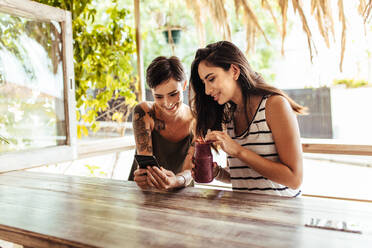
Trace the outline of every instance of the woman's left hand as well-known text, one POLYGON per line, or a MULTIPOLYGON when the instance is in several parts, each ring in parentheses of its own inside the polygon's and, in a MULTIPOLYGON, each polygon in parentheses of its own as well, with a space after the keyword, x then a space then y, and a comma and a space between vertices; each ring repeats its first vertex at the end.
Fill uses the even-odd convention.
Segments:
POLYGON ((150 167, 147 167, 148 171, 147 175, 150 179, 150 180, 157 189, 164 190, 170 189, 176 187, 177 183, 177 178, 175 174, 172 171, 164 169, 163 167, 159 168, 154 166, 152 167, 148 166, 150 167))
POLYGON ((227 133, 220 131, 209 131, 205 137, 206 142, 207 141, 211 141, 215 144, 220 146, 228 155, 236 157, 236 156, 241 148, 241 147, 238 143, 231 139, 231 138, 227 133))

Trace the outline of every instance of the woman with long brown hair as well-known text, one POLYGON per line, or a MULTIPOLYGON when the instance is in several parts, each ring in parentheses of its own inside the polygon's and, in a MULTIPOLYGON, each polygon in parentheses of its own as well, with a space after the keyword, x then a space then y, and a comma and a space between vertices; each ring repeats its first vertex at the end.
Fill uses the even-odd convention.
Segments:
POLYGON ((238 191, 290 196, 296 196, 300 194, 299 188, 302 182, 303 167, 300 137, 296 114, 301 114, 305 112, 304 108, 296 103, 280 90, 266 83, 261 75, 252 70, 246 58, 237 46, 227 41, 220 41, 197 50, 191 69, 190 85, 191 83, 190 102, 192 111, 196 119, 196 135, 201 136, 219 146, 224 150, 227 155, 228 166, 223 168, 214 164, 214 173, 215 179, 232 184, 232 189, 238 191))

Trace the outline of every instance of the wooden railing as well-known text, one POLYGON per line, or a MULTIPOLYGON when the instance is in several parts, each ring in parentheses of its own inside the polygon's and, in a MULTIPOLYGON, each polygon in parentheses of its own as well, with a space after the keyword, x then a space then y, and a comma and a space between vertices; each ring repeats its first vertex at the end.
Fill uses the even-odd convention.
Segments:
POLYGON ((372 145, 356 144, 351 144, 335 143, 338 141, 332 140, 325 140, 313 139, 315 140, 308 139, 304 139, 302 142, 302 146, 304 154, 305 153, 314 153, 333 154, 356 155, 365 155, 372 156, 372 145))

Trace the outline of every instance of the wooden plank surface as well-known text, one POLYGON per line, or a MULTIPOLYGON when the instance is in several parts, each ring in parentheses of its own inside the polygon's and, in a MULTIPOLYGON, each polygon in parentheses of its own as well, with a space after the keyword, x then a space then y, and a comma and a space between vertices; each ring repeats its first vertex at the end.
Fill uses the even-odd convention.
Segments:
POLYGON ((27 172, 13 172, 0 175, 0 239, 11 241, 34 247, 51 247, 52 242, 57 247, 211 247, 368 247, 372 242, 372 203, 352 202, 326 199, 302 198, 297 199, 205 189, 189 188, 171 192, 141 191, 133 182, 129 182, 92 178, 88 178, 27 172), (304 227, 306 220, 311 217, 361 223, 363 234, 358 234, 304 227))

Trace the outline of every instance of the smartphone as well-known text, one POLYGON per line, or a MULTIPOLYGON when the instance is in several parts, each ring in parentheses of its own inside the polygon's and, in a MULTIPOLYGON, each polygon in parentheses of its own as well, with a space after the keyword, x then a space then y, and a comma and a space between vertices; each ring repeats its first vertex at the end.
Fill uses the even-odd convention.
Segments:
POLYGON ((323 229, 334 230, 339 231, 356 233, 361 234, 362 232, 360 225, 356 223, 354 223, 343 221, 332 220, 328 219, 314 218, 310 218, 305 225, 305 226, 323 229))
POLYGON ((155 166, 160 167, 157 160, 156 161, 156 157, 152 155, 137 155, 136 153, 135 157, 135 161, 136 160, 139 166, 139 168, 144 169, 148 168, 146 167, 149 166, 155 166))

